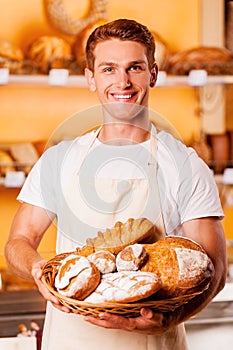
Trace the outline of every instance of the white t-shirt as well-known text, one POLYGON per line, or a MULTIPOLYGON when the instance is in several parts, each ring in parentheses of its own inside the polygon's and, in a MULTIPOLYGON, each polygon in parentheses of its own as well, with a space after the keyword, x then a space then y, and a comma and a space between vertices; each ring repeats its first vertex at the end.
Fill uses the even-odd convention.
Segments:
MULTIPOLYGON (((204 162, 199 158, 194 150, 185 146, 182 142, 177 140, 167 132, 161 131, 158 135, 157 165, 158 169, 157 177, 160 195, 160 199, 165 226, 167 234, 182 234, 181 224, 189 220, 203 217, 214 216, 222 218, 224 214, 220 203, 218 191, 212 172, 204 162)), ((93 132, 71 141, 64 141, 48 149, 32 169, 18 197, 20 201, 44 208, 56 214, 59 221, 62 217, 62 232, 76 230, 71 225, 72 220, 63 195, 63 186, 69 186, 70 178, 75 175, 78 165, 82 160, 86 148, 93 136, 93 132), (66 184, 61 185, 61 177, 66 179, 66 184)), ((149 141, 140 144, 127 146, 117 146, 105 145, 96 140, 91 150, 82 165, 83 177, 91 175, 95 178, 111 178, 124 180, 146 178, 149 158, 149 141)), ((86 192, 89 196, 91 190, 87 188, 86 192)), ((87 238, 84 232, 83 244, 87 238)))

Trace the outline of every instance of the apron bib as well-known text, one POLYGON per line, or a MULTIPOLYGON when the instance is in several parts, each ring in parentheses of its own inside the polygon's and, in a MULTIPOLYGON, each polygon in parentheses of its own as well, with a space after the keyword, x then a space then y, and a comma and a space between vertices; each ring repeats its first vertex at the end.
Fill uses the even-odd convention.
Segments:
MULTIPOLYGON (((81 170, 85 169, 85 162, 99 133, 100 129, 95 132, 84 152, 69 183, 68 187, 64 188, 64 192, 66 200, 74 214, 79 216, 80 227, 75 226, 76 232, 83 232, 82 224, 86 225, 91 220, 93 226, 100 228, 113 227, 116 221, 124 222, 131 217, 136 218, 145 217, 152 221, 160 231, 162 237, 166 234, 160 205, 160 201, 157 180, 157 138, 155 126, 152 126, 150 141, 150 150, 148 160, 148 174, 146 179, 127 179, 127 183, 122 185, 122 180, 110 179, 95 179, 95 183, 88 183, 88 179, 84 176, 80 177, 81 170), (93 187, 97 194, 101 194, 102 204, 97 206, 99 199, 90 205, 91 198, 89 199, 81 194, 83 186, 87 189, 87 196, 92 192, 93 187)), ((124 349, 131 350, 187 350, 184 328, 183 324, 179 325, 160 337, 153 336, 149 336, 117 330, 106 329, 92 325, 84 321, 82 316, 74 314, 67 314, 58 310, 48 303, 47 308, 43 334, 42 350, 93 350, 91 349, 114 350, 124 349)), ((62 252, 75 250, 78 242, 59 231, 57 246, 58 253, 62 252)), ((86 237, 91 237, 91 232, 93 235, 93 227, 86 233, 86 237)))

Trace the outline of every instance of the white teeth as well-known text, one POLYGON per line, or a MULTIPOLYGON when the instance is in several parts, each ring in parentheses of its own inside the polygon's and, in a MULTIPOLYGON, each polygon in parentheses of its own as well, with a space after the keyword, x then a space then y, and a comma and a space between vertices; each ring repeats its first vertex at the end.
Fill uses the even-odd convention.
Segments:
POLYGON ((130 94, 128 95, 114 95, 115 98, 120 99, 128 99, 132 97, 132 95, 130 94))

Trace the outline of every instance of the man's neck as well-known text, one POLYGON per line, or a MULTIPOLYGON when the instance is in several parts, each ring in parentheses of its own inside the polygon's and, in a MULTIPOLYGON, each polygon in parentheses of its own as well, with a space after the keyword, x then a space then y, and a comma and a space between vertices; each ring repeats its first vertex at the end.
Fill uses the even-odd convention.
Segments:
POLYGON ((112 123, 104 124, 99 134, 98 138, 101 142, 116 145, 124 145, 131 144, 140 143, 144 142, 150 138, 151 124, 149 120, 144 126, 138 125, 134 125, 126 123, 112 123))

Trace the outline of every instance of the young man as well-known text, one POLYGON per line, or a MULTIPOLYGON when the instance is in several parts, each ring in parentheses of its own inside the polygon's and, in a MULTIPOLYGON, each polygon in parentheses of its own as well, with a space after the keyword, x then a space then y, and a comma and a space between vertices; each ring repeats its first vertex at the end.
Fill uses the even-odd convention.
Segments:
POLYGON ((197 157, 196 153, 164 131, 158 132, 151 122, 148 107, 149 89, 155 85, 157 76, 157 66, 154 60, 155 43, 152 36, 146 27, 132 20, 120 19, 101 26, 92 33, 87 44, 87 67, 85 72, 90 90, 97 93, 103 109, 103 126, 98 130, 77 138, 73 141, 66 141, 48 149, 31 172, 19 196, 22 204, 14 219, 5 251, 8 263, 14 272, 26 278, 33 277, 42 295, 49 301, 43 334, 42 350, 61 349, 135 349, 171 349, 182 350, 187 349, 183 322, 204 308, 223 287, 225 282, 226 270, 225 240, 220 220, 223 215, 214 179, 208 167, 197 157), (180 234, 190 238, 201 244, 213 262, 215 269, 215 275, 207 291, 171 313, 162 313, 143 308, 140 317, 130 318, 104 313, 98 318, 84 317, 70 313, 67 308, 59 304, 57 298, 50 293, 41 281, 41 268, 45 262, 37 252, 37 247, 50 224, 56 218, 58 227, 57 244, 57 253, 74 250, 78 244, 84 244, 87 237, 95 236, 98 230, 113 226, 116 221, 125 221, 130 217, 146 217, 155 223, 163 234, 180 234))

